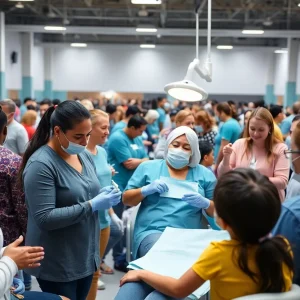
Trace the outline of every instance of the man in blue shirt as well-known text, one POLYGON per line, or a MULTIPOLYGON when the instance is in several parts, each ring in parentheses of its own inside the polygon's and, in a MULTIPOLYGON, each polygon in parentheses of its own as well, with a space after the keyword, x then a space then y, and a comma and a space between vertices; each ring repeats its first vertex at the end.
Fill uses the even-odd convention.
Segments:
POLYGON ((120 130, 124 129, 127 126, 128 122, 134 115, 142 113, 141 112, 141 110, 135 105, 133 105, 128 107, 126 112, 125 115, 125 119, 120 121, 114 125, 114 126, 111 131, 111 135, 117 131, 120 130))
POLYGON ((300 101, 298 101, 293 104, 293 114, 283 120, 280 127, 281 131, 285 138, 288 134, 289 134, 291 125, 294 118, 299 112, 300 114, 300 101))
POLYGON ((273 235, 283 235, 288 240, 291 245, 294 256, 295 274, 293 282, 300 285, 300 195, 285 201, 282 205, 281 215, 273 231, 273 235))
MULTIPOLYGON (((296 196, 285 201, 282 205, 281 215, 273 231, 273 235, 282 235, 287 238, 292 248, 294 256, 295 273, 293 282, 300 285, 300 194, 296 195, 296 196)), ((286 155, 291 162, 291 167, 296 175, 300 175, 300 124, 299 122, 293 130, 291 138, 291 150, 286 151, 286 155)))
POLYGON ((215 139, 215 144, 214 155, 216 166, 216 171, 218 166, 221 162, 223 158, 223 149, 226 145, 230 143, 234 143, 240 137, 241 131, 241 127, 238 122, 238 121, 232 118, 232 110, 227 102, 217 104, 216 113, 220 120, 220 121, 224 122, 217 135, 215 139))
MULTIPOLYGON (((108 142, 108 162, 115 167, 116 173, 114 180, 118 185, 122 193, 125 189, 129 180, 133 174, 135 170, 140 164, 148 159, 142 140, 140 137, 145 130, 147 124, 146 120, 137 114, 129 120, 127 126, 122 130, 118 130, 111 135, 108 142)), ((115 269, 122 271, 126 271, 127 264, 123 259, 123 245, 121 241, 113 247, 113 257, 115 261, 115 269)), ((121 202, 113 208, 117 216, 121 219, 124 209, 124 204, 121 202)))
POLYGON ((158 98, 157 101, 157 112, 159 113, 159 117, 156 122, 157 126, 159 130, 159 132, 163 129, 165 120, 166 118, 166 113, 164 109, 164 104, 168 101, 164 98, 158 98))

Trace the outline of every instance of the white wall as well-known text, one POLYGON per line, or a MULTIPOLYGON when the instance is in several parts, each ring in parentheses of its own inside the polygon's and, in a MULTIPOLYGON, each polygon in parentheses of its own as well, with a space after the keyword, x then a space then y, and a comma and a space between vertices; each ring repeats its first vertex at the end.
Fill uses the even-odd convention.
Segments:
POLYGON ((33 55, 33 78, 34 78, 33 82, 33 86, 34 90, 44 91, 44 48, 39 46, 35 46, 34 48, 33 55))
MULTIPOLYGON (((61 90, 103 91, 111 89, 122 92, 162 92, 165 84, 183 79, 189 64, 195 56, 195 49, 191 46, 159 46, 155 49, 141 49, 137 46, 121 45, 105 45, 97 47, 84 49, 75 49, 68 47, 54 49, 54 89, 61 90)), ((247 94, 251 95, 264 94, 267 70, 267 59, 271 52, 267 49, 260 48, 256 49, 239 49, 231 51, 220 51, 214 50, 212 54, 213 68, 213 82, 209 83, 197 78, 197 82, 211 93, 216 94, 247 94)), ((201 52, 204 59, 206 50, 204 47, 201 52)))
MULTIPOLYGON (((102 45, 90 46, 85 49, 77 49, 62 45, 53 46, 53 82, 54 90, 63 91, 98 91, 115 90, 121 92, 131 92, 162 93, 165 84, 183 79, 189 64, 195 56, 195 46, 159 46, 155 49, 141 49, 136 45, 102 45)), ((262 48, 236 48, 231 51, 221 51, 213 48, 212 54, 213 70, 213 83, 208 83, 198 77, 194 80, 211 94, 238 95, 264 95, 267 81, 267 73, 269 58, 272 53, 272 49, 262 48)), ((6 39, 6 80, 8 89, 21 89, 21 62, 22 56, 20 34, 7 32, 6 39), (13 65, 10 62, 10 53, 15 50, 18 54, 18 63, 13 65)), ((34 66, 34 90, 44 90, 44 54, 42 46, 35 46, 33 56, 34 66)), ((277 55, 277 62, 275 70, 275 94, 284 96, 287 70, 287 55, 277 55)), ((200 48, 202 62, 206 55, 206 48, 200 48)), ((300 79, 298 75, 297 91, 300 92, 300 79)), ((300 74, 300 63, 298 73, 300 74)))
POLYGON ((11 32, 6 32, 6 46, 5 50, 6 62, 6 83, 7 89, 17 89, 17 90, 21 89, 22 84, 21 73, 22 62, 21 43, 21 38, 19 33, 11 32), (12 64, 11 61, 11 54, 13 51, 17 52, 18 56, 18 60, 16 64, 12 64))

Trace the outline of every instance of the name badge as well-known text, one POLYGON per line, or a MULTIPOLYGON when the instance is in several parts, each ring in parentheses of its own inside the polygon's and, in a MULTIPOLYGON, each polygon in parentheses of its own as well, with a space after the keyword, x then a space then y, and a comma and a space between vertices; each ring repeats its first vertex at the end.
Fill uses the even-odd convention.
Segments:
POLYGON ((134 150, 138 150, 139 149, 138 145, 134 144, 131 144, 131 148, 134 150))

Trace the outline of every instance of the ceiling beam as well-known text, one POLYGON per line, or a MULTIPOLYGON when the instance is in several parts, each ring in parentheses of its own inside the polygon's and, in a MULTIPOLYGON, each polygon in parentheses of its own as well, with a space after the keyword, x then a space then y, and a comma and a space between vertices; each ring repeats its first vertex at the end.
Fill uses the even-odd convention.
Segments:
MULTIPOLYGON (((256 38, 299 38, 300 34, 300 30, 266 30, 263 35, 244 35, 241 30, 231 30, 221 29, 223 30, 216 29, 212 29, 212 37, 233 37, 256 38)), ((71 26, 63 33, 70 34, 88 34, 111 35, 121 36, 124 35, 136 35, 135 27, 103 27, 81 26, 79 27, 75 26, 71 26)), ((6 25, 6 30, 9 32, 23 32, 46 33, 53 33, 57 34, 57 32, 46 32, 43 25, 6 25)), ((195 36, 195 29, 184 29, 180 28, 176 29, 166 29, 162 28, 164 29, 159 29, 157 33, 147 33, 147 36, 154 36, 158 34, 162 36, 195 36)), ((199 36, 207 37, 207 30, 202 30, 203 29, 199 30, 199 36)), ((139 36, 145 36, 143 33, 139 36)))

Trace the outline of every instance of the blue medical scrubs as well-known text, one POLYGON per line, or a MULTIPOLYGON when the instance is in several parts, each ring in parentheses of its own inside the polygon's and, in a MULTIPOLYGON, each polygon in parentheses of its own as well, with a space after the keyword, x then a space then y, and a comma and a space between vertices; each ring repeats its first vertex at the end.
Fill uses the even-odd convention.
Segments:
MULTIPOLYGON (((134 232, 134 237, 133 256, 137 258, 137 251, 143 239, 147 236, 153 233, 162 233, 167 226, 176 228, 201 229, 201 223, 202 209, 196 208, 190 205, 186 202, 179 199, 161 197, 157 192, 144 198, 139 209, 136 220, 134 232)), ((170 177, 169 171, 165 160, 154 160, 142 163, 136 170, 128 183, 126 190, 135 189, 140 188, 153 182, 161 177, 170 177)), ((194 169, 190 167, 185 181, 198 182, 198 192, 207 198, 212 200, 216 181, 214 174, 209 170, 201 165, 197 165, 194 169)), ((181 180, 177 180, 179 185, 181 180)))
POLYGON ((159 113, 159 118, 157 119, 155 123, 159 131, 160 126, 159 128, 159 125, 160 123, 164 124, 166 118, 166 114, 164 109, 162 108, 157 108, 157 112, 159 113))
MULTIPOLYGON (((112 175, 111 169, 107 161, 107 154, 104 148, 97 146, 97 154, 95 155, 89 152, 91 155, 93 159, 94 163, 96 167, 96 171, 97 177, 99 181, 101 189, 104 187, 109 186, 111 185, 112 175)), ((108 210, 99 210, 98 213, 99 219, 100 229, 104 229, 110 226, 111 219, 109 215, 108 210)))
POLYGON ((126 126, 127 128, 127 123, 123 121, 119 121, 119 122, 115 124, 110 133, 110 135, 111 135, 116 132, 125 128, 126 126))
POLYGON ((222 139, 226 140, 230 143, 234 143, 237 139, 239 139, 241 132, 241 127, 239 123, 235 119, 231 118, 224 123, 220 129, 219 132, 215 138, 214 158, 217 160, 219 152, 221 145, 222 139))
POLYGON ((293 283, 300 285, 300 196, 296 196, 283 202, 280 217, 276 225, 273 230, 273 235, 281 235, 288 239, 293 251, 294 257, 294 264, 295 272, 294 276, 293 283))
POLYGON ((118 184, 121 191, 123 191, 127 185, 128 181, 134 172, 134 170, 130 170, 124 167, 123 163, 129 159, 132 158, 142 159, 147 157, 141 137, 133 138, 135 139, 130 139, 124 130, 120 130, 111 135, 108 142, 108 160, 111 165, 114 164, 114 168, 118 173, 114 177, 114 181, 118 184))

